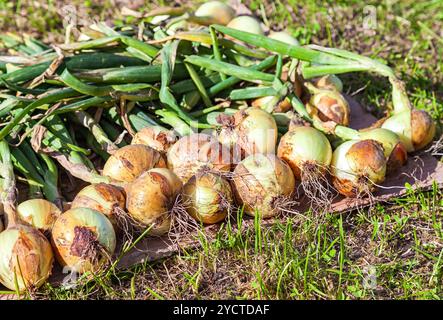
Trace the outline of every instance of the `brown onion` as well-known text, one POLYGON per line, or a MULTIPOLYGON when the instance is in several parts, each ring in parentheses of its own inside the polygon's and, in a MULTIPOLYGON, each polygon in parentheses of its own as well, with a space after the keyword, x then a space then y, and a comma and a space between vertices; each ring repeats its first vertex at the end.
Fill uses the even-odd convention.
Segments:
POLYGON ((22 292, 30 288, 38 288, 47 280, 51 273, 54 258, 50 243, 43 234, 33 227, 21 225, 12 225, 6 230, 0 233, 0 282, 10 290, 22 292))
POLYGON ((75 208, 67 211, 58 218, 53 227, 52 234, 52 241, 57 259, 62 266, 67 266, 80 273, 101 271, 100 270, 109 263, 116 246, 116 237, 114 229, 108 218, 101 213, 95 210, 87 208, 75 208))
POLYGON ((343 83, 336 75, 330 74, 322 77, 318 79, 314 82, 315 86, 320 89, 335 90, 339 92, 343 92, 343 83))
POLYGON ((151 127, 147 127, 143 128, 135 134, 132 140, 131 144, 139 144, 148 146, 162 153, 166 153, 170 148, 177 140, 177 136, 175 135, 173 131, 168 130, 158 126, 153 126, 151 127))
POLYGON ((228 149, 227 149, 213 137, 209 135, 200 133, 196 133, 188 136, 184 136, 175 143, 167 153, 168 163, 168 167, 185 183, 202 168, 208 168, 215 171, 225 172, 229 172, 231 168, 231 155, 228 149))
POLYGON ((32 226, 38 229, 43 232, 50 231, 54 223, 58 217, 61 213, 60 209, 54 204, 44 199, 32 199, 24 201, 17 206, 17 215, 19 219, 23 222, 32 226))
POLYGON ((191 177, 188 182, 184 185, 182 194, 186 211, 195 219, 200 222, 207 224, 213 224, 224 220, 228 214, 233 200, 232 190, 229 182, 223 176, 209 172, 202 172, 191 177))
POLYGON ((127 187, 127 196, 126 207, 129 215, 137 222, 145 226, 153 226, 149 234, 156 235, 160 235, 169 231, 171 222, 170 213, 174 206, 178 194, 182 186, 182 183, 176 174, 171 170, 163 168, 155 168, 146 172, 139 177, 127 187))
POLYGON ((71 204, 71 208, 87 208, 95 210, 107 216, 107 217, 116 229, 117 226, 119 210, 122 211, 125 209, 125 196, 124 191, 119 188, 119 187, 103 183, 89 185, 82 189, 75 197, 71 204))
POLYGON ((284 203, 291 197, 295 190, 295 178, 289 166, 283 161, 274 155, 270 154, 265 155, 261 154, 256 154, 247 157, 237 165, 234 171, 234 190, 237 200, 244 205, 245 212, 250 215, 255 215, 258 211, 264 219, 274 216, 280 211, 284 210, 284 203))
POLYGON ((333 177, 333 183, 338 192, 346 196, 353 197, 361 195, 367 195, 374 191, 376 186, 384 181, 386 172, 386 166, 387 162, 382 145, 376 140, 353 140, 347 141, 337 147, 333 154, 331 165, 331 173, 333 177))
POLYGON ((133 181, 144 172, 155 167, 166 167, 165 161, 162 155, 157 151, 150 147, 143 145, 138 145, 134 144, 125 146, 119 149, 112 155, 109 158, 105 164, 103 170, 103 175, 120 182, 128 183, 133 181))

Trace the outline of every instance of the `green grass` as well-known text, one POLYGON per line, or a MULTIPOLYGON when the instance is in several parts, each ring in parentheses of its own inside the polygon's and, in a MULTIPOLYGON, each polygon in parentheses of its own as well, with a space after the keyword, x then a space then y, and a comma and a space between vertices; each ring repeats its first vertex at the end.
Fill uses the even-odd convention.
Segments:
MULTIPOLYGON (((429 192, 411 191, 404 197, 392 200, 390 205, 377 204, 370 208, 345 214, 328 214, 320 221, 314 214, 307 212, 304 218, 298 215, 269 227, 262 227, 258 218, 254 222, 254 228, 241 233, 242 213, 224 224, 211 243, 204 234, 200 235, 201 248, 182 252, 176 256, 140 265, 88 281, 83 281, 74 289, 55 288, 47 285, 36 294, 37 299, 87 299, 96 298, 119 299, 211 299, 215 298, 262 299, 441 299, 443 280, 443 194, 435 187, 429 192)), ((443 116, 443 3, 437 0, 419 1, 370 1, 377 13, 377 26, 373 31, 362 28, 367 8, 359 1, 254 1, 243 1, 275 29, 287 28, 303 43, 314 43, 352 50, 370 56, 376 56, 388 62, 405 81, 415 107, 429 110, 436 120, 443 116)), ((0 0, 0 15, 7 17, 0 22, 0 29, 16 31, 24 30, 48 41, 55 39, 63 42, 63 35, 60 31, 61 19, 56 11, 65 1, 40 1, 41 7, 32 6, 30 1, 11 2, 0 0), (27 13, 26 24, 22 21, 27 13)), ((342 77, 348 94, 358 91, 357 99, 371 111, 380 115, 389 107, 390 96, 389 87, 385 80, 366 74, 349 74, 342 77)), ((101 1, 99 5, 92 5, 90 1, 68 1, 78 7, 81 12, 103 18, 113 17, 117 24, 128 20, 118 15, 107 0, 101 1)))

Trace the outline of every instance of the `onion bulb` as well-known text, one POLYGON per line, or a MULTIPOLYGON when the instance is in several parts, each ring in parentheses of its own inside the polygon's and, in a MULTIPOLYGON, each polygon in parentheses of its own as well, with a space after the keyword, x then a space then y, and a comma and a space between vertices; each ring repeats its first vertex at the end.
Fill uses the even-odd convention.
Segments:
POLYGON ((374 140, 351 140, 345 142, 336 148, 333 154, 331 164, 331 173, 333 177, 333 183, 338 192, 346 196, 358 196, 362 194, 369 194, 375 189, 375 185, 383 182, 385 178, 386 168, 386 160, 382 145, 378 142, 374 140))
POLYGON ((280 158, 287 162, 291 168, 296 178, 301 180, 316 172, 319 174, 323 174, 329 166, 332 158, 332 149, 329 141, 324 134, 314 128, 305 126, 299 126, 293 128, 284 135, 282 137, 279 144, 277 154, 280 158))
POLYGON ((279 212, 285 210, 287 204, 295 189, 295 179, 290 167, 285 162, 274 155, 270 154, 255 154, 247 157, 237 165, 234 171, 234 192, 238 202, 244 205, 244 209, 246 213, 253 216, 259 211, 263 218, 268 218, 274 216, 279 212))
POLYGON ((242 15, 244 16, 238 16, 231 20, 227 25, 227 27, 234 29, 251 33, 261 35, 264 33, 259 21, 255 18, 247 15, 242 15))
POLYGON ((226 4, 222 2, 218 1, 209 1, 202 4, 195 12, 195 16, 198 17, 205 18, 209 19, 213 23, 224 25, 228 24, 235 16, 235 12, 233 8, 226 4))
POLYGON ((145 145, 150 147, 162 153, 166 153, 169 149, 177 140, 177 138, 173 131, 168 130, 159 126, 153 126, 151 127, 147 127, 143 128, 135 134, 132 140, 131 144, 136 144, 145 145))
POLYGON ((309 84, 305 85, 308 87, 312 94, 311 98, 308 105, 307 104, 307 109, 311 116, 319 118, 322 122, 327 122, 331 121, 337 124, 345 126, 349 126, 350 111, 350 107, 346 100, 341 93, 335 90, 318 89, 309 84))
POLYGON ((405 110, 388 118, 383 123, 381 127, 393 131, 398 135, 406 148, 408 152, 418 151, 428 145, 434 138, 436 131, 436 125, 431 116, 424 110, 413 109, 411 110, 405 110))
POLYGON ((126 206, 128 213, 133 220, 145 226, 152 226, 150 233, 153 235, 160 235, 169 231, 171 222, 170 213, 174 206, 178 193, 182 187, 182 183, 178 176, 168 169, 162 168, 155 168, 146 172, 139 177, 127 187, 127 199, 126 206))
POLYGON ((227 149, 213 137, 209 135, 201 133, 196 133, 188 136, 184 136, 175 143, 167 153, 168 167, 185 183, 202 168, 208 168, 215 171, 225 172, 229 172, 231 168, 231 155, 228 149, 227 149))
POLYGON ((103 175, 107 176, 116 181, 128 183, 133 181, 144 172, 155 167, 165 167, 166 165, 162 155, 157 151, 150 147, 144 145, 134 144, 125 146, 119 149, 112 155, 109 158, 105 164, 103 170, 103 175))
POLYGON ((213 224, 224 220, 228 214, 233 199, 232 190, 229 182, 223 176, 209 172, 202 172, 192 176, 190 180, 183 186, 182 194, 186 211, 196 220, 205 224, 213 224))
POLYGON ((58 218, 53 227, 52 232, 52 239, 53 245, 57 259, 62 266, 67 266, 80 273, 91 272, 96 272, 102 269, 109 261, 114 252, 116 245, 116 237, 114 229, 111 223, 107 217, 101 213, 95 210, 87 208, 75 208, 67 211, 58 218))
POLYGON ((280 32, 273 31, 272 30, 268 36, 268 37, 272 39, 281 41, 290 45, 297 46, 301 45, 300 44, 298 40, 291 36, 288 32, 284 31, 278 31, 280 32))
POLYGON ((54 258, 50 243, 43 234, 33 227, 22 225, 13 225, 6 230, 0 233, 0 282, 10 290, 14 290, 18 289, 19 292, 23 292, 28 288, 38 288, 47 280, 51 273, 54 258))
POLYGON ((118 218, 119 212, 124 211, 125 207, 125 194, 119 187, 103 183, 88 185, 80 191, 71 203, 71 208, 87 208, 95 210, 105 215, 110 221, 115 228, 118 226, 118 218))
POLYGON ((44 199, 31 199, 20 203, 17 207, 17 215, 20 220, 25 223, 38 229, 43 232, 46 232, 51 230, 54 223, 58 217, 61 213, 60 209, 54 204, 44 199))
POLYGON ((339 92, 343 92, 343 84, 341 80, 337 76, 333 74, 329 74, 322 77, 318 79, 314 82, 315 86, 320 89, 335 90, 339 92))
POLYGON ((365 131, 359 132, 359 138, 363 140, 367 139, 371 139, 376 141, 380 143, 383 147, 384 154, 387 160, 387 171, 390 172, 402 166, 406 163, 407 159, 407 152, 406 148, 397 134, 389 130, 381 128, 375 128, 365 131))

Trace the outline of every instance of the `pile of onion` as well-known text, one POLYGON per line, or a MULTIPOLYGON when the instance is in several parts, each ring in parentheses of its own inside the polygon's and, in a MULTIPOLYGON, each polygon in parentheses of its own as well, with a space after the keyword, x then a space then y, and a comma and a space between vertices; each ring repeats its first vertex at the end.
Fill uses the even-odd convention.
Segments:
POLYGON ((57 259, 62 266, 67 266, 78 273, 93 272, 97 272, 103 269, 109 262, 114 252, 116 245, 116 235, 113 226, 107 217, 101 213, 95 210, 87 208, 75 208, 67 211, 58 218, 53 227, 52 232, 52 241, 57 259))
POLYGON ((127 187, 127 198, 126 205, 127 211, 131 218, 141 225, 151 227, 150 232, 151 235, 161 235, 168 232, 171 227, 171 212, 175 205, 177 196, 182 187, 182 183, 178 176, 168 169, 162 168, 155 168, 146 172, 139 177, 127 187))
POLYGON ((382 183, 385 178, 387 164, 387 160, 384 153, 383 146, 378 142, 374 140, 351 140, 343 143, 334 150, 331 163, 331 171, 333 183, 338 192, 349 197, 354 197, 362 195, 370 195, 375 189, 376 185, 382 183))
POLYGON ((109 158, 105 164, 103 170, 103 175, 108 177, 118 182, 129 183, 133 181, 144 172, 155 167, 167 167, 164 159, 160 152, 146 145, 134 144, 125 146, 119 149, 113 154, 109 158))
POLYGON ((45 232, 51 231, 53 225, 57 218, 61 215, 61 210, 54 204, 44 199, 31 199, 23 202, 17 207, 17 215, 20 220, 21 221, 40 230, 40 231, 45 232))
POLYGON ((143 128, 135 134, 130 144, 135 144, 144 145, 148 146, 162 153, 166 153, 170 148, 177 140, 177 136, 171 131, 159 126, 152 126, 143 128))
POLYGON ((47 280, 51 273, 53 262, 53 255, 50 243, 42 233, 33 227, 17 224, 10 226, 4 231, 0 233, 0 282, 10 290, 22 292, 30 288, 38 288, 47 280))
POLYGON ((307 110, 311 117, 316 118, 324 122, 331 122, 348 127, 350 118, 350 107, 346 100, 340 92, 336 90, 322 89, 317 88, 309 83, 305 84, 311 93, 311 97, 309 102, 307 105, 307 110))
POLYGON ((117 230, 119 218, 124 210, 125 208, 125 192, 120 188, 113 185, 102 183, 90 185, 82 189, 75 197, 71 204, 71 208, 87 208, 95 210, 105 215, 117 230))
POLYGON ((215 23, 225 25, 229 23, 235 16, 235 12, 233 8, 226 4, 222 2, 218 1, 209 1, 204 3, 195 11, 194 15, 200 18, 207 19, 207 21, 211 23, 215 23))
POLYGON ((218 174, 202 171, 193 176, 183 187, 182 196, 186 210, 193 218, 202 223, 207 224, 213 224, 224 220, 228 214, 232 204, 233 200, 231 185, 225 178, 218 174))
POLYGON ((229 172, 231 169, 231 157, 230 150, 226 148, 212 136, 201 133, 196 133, 181 138, 171 147, 167 154, 168 167, 185 183, 195 174, 201 169, 204 168, 220 172, 229 172))
POLYGON ((267 112, 257 108, 251 107, 237 112, 232 116, 220 117, 217 119, 221 127, 217 134, 218 139, 223 145, 228 146, 234 155, 234 161, 239 159, 238 157, 244 158, 246 156, 258 153, 265 154, 275 154, 278 133, 276 121, 272 115, 267 112))
POLYGON ((288 206, 291 202, 291 198, 295 189, 295 179, 290 167, 285 162, 274 155, 270 154, 256 154, 247 157, 236 166, 233 177, 235 195, 239 203, 243 204, 245 212, 250 215, 255 215, 258 211, 264 219, 274 216, 281 211, 287 210, 288 206))

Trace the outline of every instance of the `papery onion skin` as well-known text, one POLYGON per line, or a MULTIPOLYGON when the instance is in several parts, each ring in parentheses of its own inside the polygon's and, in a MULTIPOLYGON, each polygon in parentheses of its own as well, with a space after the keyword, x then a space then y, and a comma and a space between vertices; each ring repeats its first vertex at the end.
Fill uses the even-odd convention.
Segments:
POLYGON ((252 107, 244 110, 240 110, 234 114, 235 122, 235 130, 237 133, 238 138, 237 145, 244 151, 244 155, 246 156, 258 153, 265 154, 275 154, 278 132, 277 126, 275 120, 272 115, 267 112, 260 109, 252 107))
POLYGON ((397 134, 389 130, 381 128, 375 128, 369 130, 360 132, 359 135, 361 139, 371 139, 376 141, 382 144, 384 153, 387 160, 387 171, 392 172, 399 168, 405 164, 407 160, 407 152, 406 148, 397 134))
POLYGON ((233 178, 234 186, 234 193, 236 198, 239 203, 244 205, 244 209, 247 214, 253 216, 259 211, 262 218, 269 218, 274 216, 282 209, 277 206, 278 199, 289 198, 293 195, 295 188, 295 179, 291 169, 288 164, 274 155, 270 154, 265 155, 261 154, 249 155, 235 167, 233 178))
POLYGON ((203 172, 195 175, 183 186, 182 194, 186 211, 196 220, 205 224, 215 224, 225 219, 228 214, 229 208, 233 200, 232 190, 229 182, 220 175, 208 172, 203 172))
POLYGON ((24 201, 17 206, 17 215, 20 220, 25 223, 38 229, 43 232, 50 231, 54 223, 61 213, 61 210, 54 204, 44 199, 32 199, 24 201))
POLYGON ((326 75, 318 79, 314 82, 315 86, 320 89, 335 90, 336 90, 341 93, 343 90, 343 85, 342 81, 335 75, 331 74, 330 75, 326 75))
POLYGON ((185 183, 195 174, 201 169, 205 167, 218 172, 229 172, 231 169, 231 155, 230 150, 223 146, 215 137, 201 133, 196 133, 180 138, 171 148, 167 154, 168 167, 185 183))
POLYGON ((277 152, 278 157, 285 161, 289 164, 296 178, 300 180, 302 179, 302 173, 304 165, 313 165, 319 167, 321 172, 325 172, 331 163, 332 155, 332 149, 330 143, 324 134, 314 128, 305 126, 298 126, 287 132, 280 140, 277 152))
POLYGON ((22 292, 30 288, 38 288, 47 280, 51 273, 54 258, 50 243, 43 234, 33 227, 22 225, 15 225, 0 233, 0 282, 9 289, 12 290, 22 292), (16 275, 18 288, 17 289, 14 279, 16 275))
POLYGON ((67 211, 58 218, 54 225, 52 232, 52 241, 55 254, 59 263, 63 266, 67 266, 80 273, 100 271, 109 261, 115 250, 116 244, 116 235, 113 226, 107 217, 103 214, 95 210, 87 208, 75 208, 67 211))
POLYGON ((238 16, 231 20, 227 25, 227 27, 238 30, 256 34, 261 35, 264 33, 259 21, 255 18, 250 16, 244 15, 242 16, 238 16))
POLYGON ((202 4, 195 12, 195 17, 207 17, 214 21, 214 23, 225 25, 229 23, 235 16, 235 12, 233 8, 226 4, 222 2, 218 1, 209 1, 202 4))
POLYGON ((125 183, 129 183, 133 181, 144 172, 155 167, 166 167, 165 161, 162 155, 156 150, 150 147, 143 145, 136 144, 125 146, 119 149, 112 155, 109 158, 105 164, 103 170, 103 175, 109 177, 114 180, 125 183))
POLYGON ((103 183, 88 185, 80 191, 78 193, 71 204, 71 208, 87 208, 95 210, 107 216, 116 230, 117 227, 117 221, 116 210, 125 210, 125 195, 123 190, 116 186, 103 183))
POLYGON ((311 97, 308 107, 308 111, 313 117, 313 115, 317 116, 320 120, 325 122, 330 121, 345 126, 349 126, 350 112, 350 108, 348 103, 344 97, 338 92, 334 90, 325 90, 321 89, 311 97))
POLYGON ((143 128, 135 134, 130 144, 139 144, 148 146, 162 153, 166 153, 170 148, 177 140, 177 136, 171 131, 157 126, 147 127, 143 128))
POLYGON ((337 147, 333 154, 331 165, 332 182, 339 193, 349 197, 354 197, 364 193, 371 192, 375 190, 374 184, 379 184, 384 181, 386 172, 386 160, 382 145, 376 141, 367 139, 369 140, 353 140, 347 141, 337 147))
POLYGON ((129 215, 139 223, 148 226, 155 224, 153 228, 150 232, 151 235, 159 235, 168 231, 170 227, 170 212, 174 205, 177 195, 182 187, 182 183, 178 176, 171 170, 163 168, 156 168, 148 171, 143 174, 127 187, 127 196, 126 207, 129 215))

